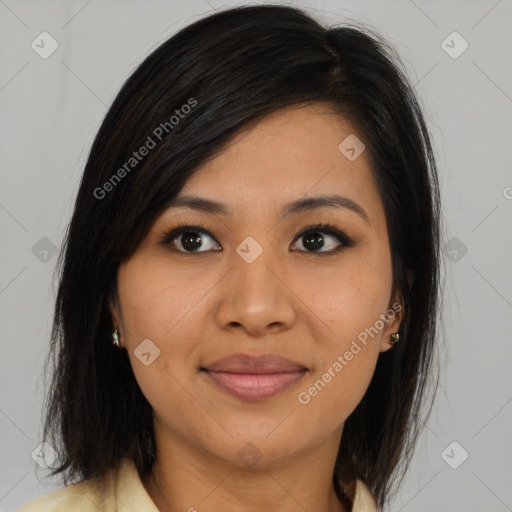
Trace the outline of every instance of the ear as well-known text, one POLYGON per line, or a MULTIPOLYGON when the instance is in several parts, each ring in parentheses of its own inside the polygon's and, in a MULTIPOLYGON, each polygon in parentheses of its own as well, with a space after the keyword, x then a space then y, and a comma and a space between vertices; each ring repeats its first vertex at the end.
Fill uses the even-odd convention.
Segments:
POLYGON ((385 352, 394 346, 390 342, 390 337, 392 333, 396 333, 398 332, 404 316, 404 301, 398 291, 395 291, 386 311, 382 316, 385 325, 382 331, 382 336, 380 344, 380 352, 385 352))
POLYGON ((108 308, 111 314, 112 318, 112 322, 114 329, 119 327, 121 323, 121 317, 120 312, 119 303, 116 292, 112 292, 109 297, 108 302, 108 308))

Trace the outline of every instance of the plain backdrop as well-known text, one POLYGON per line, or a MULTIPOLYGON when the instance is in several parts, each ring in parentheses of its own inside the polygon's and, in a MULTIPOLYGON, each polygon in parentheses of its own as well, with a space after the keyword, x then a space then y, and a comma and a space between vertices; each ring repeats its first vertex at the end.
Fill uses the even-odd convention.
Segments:
MULTIPOLYGON (((390 1, 293 1, 328 23, 361 22, 381 33, 399 51, 421 103, 435 146, 443 194, 444 338, 440 343, 442 378, 432 417, 419 443, 404 485, 391 507, 394 512, 503 512, 512 510, 512 378, 510 370, 512 366, 512 170, 510 153, 512 136, 512 4, 511 0, 451 1, 396 0, 390 1)), ((42 440, 43 364, 48 348, 55 293, 54 269, 91 143, 107 110, 126 78, 151 51, 182 27, 218 9, 241 4, 214 0, 180 1, 44 1, 0 0, 0 241, 1 398, 0 403, 0 512, 11 512, 32 499, 61 486, 48 480, 33 458, 42 440)))

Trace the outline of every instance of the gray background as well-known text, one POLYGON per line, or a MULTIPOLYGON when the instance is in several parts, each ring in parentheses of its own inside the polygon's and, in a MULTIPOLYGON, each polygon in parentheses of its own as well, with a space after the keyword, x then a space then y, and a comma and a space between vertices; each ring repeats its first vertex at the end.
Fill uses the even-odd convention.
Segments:
MULTIPOLYGON (((512 283, 511 260, 512 179, 510 151, 512 136, 512 4, 510 0, 454 1, 388 1, 291 1, 330 22, 359 21, 378 30, 400 53, 422 104, 434 140, 442 186, 444 214, 444 339, 440 346, 443 375, 432 418, 419 443, 404 485, 391 507, 392 511, 476 511, 497 512, 512 510, 512 445, 511 441, 512 397, 512 283), (463 40, 448 36, 456 30, 469 45, 461 55, 463 40), (465 451, 470 456, 462 463, 465 451)), ((1 117, 0 258, 1 383, 0 418, 0 512, 12 511, 36 497, 56 489, 31 457, 41 442, 42 368, 48 345, 55 292, 53 274, 57 258, 51 249, 60 247, 89 149, 103 116, 123 83, 141 60, 178 29, 214 10, 240 3, 214 1, 66 1, 56 2, 0 0, 0 99, 1 117), (58 42, 58 49, 45 60, 30 46, 33 41, 42 46, 40 34, 46 31, 58 42)))

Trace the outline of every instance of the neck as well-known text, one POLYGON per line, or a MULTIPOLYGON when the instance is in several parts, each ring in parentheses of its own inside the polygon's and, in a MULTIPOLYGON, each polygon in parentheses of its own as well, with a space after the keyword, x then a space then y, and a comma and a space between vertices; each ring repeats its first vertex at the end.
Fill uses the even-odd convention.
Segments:
POLYGON ((242 468, 219 460, 202 452, 193 454, 182 446, 174 445, 171 453, 160 453, 150 472, 142 477, 145 488, 160 512, 196 511, 207 512, 222 510, 253 512, 264 510, 278 510, 282 512, 294 512, 308 510, 319 512, 350 512, 351 508, 344 505, 337 496, 332 481, 334 461, 329 465, 317 461, 324 461, 332 456, 332 446, 326 447, 325 453, 313 453, 280 464, 268 465, 263 468, 242 468))

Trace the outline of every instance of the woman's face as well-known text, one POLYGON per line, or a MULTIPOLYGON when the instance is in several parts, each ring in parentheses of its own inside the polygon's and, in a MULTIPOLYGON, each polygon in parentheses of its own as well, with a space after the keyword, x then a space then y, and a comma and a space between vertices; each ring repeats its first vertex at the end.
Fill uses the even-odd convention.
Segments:
POLYGON ((159 217, 134 255, 118 269, 118 298, 111 308, 140 388, 154 410, 154 426, 157 443, 171 443, 237 466, 257 464, 260 468, 328 447, 335 457, 344 422, 362 398, 370 382, 380 352, 390 349, 389 335, 398 330, 401 314, 392 290, 391 256, 383 206, 370 170, 365 149, 358 157, 364 137, 325 105, 320 103, 307 106, 288 108, 268 116, 251 129, 242 132, 224 152, 194 173, 177 197, 221 202, 227 213, 183 206, 169 208, 159 217), (213 365, 216 361, 234 355, 258 356, 273 354, 293 362, 287 366, 280 360, 267 360, 267 365, 249 360, 213 365), (335 195, 346 198, 337 206, 319 205, 285 210, 287 204, 335 195), (204 227, 206 233, 192 226, 165 243, 161 240, 179 224, 204 227), (327 223, 352 242, 344 243, 324 227, 313 228, 298 236, 304 228, 327 223))

